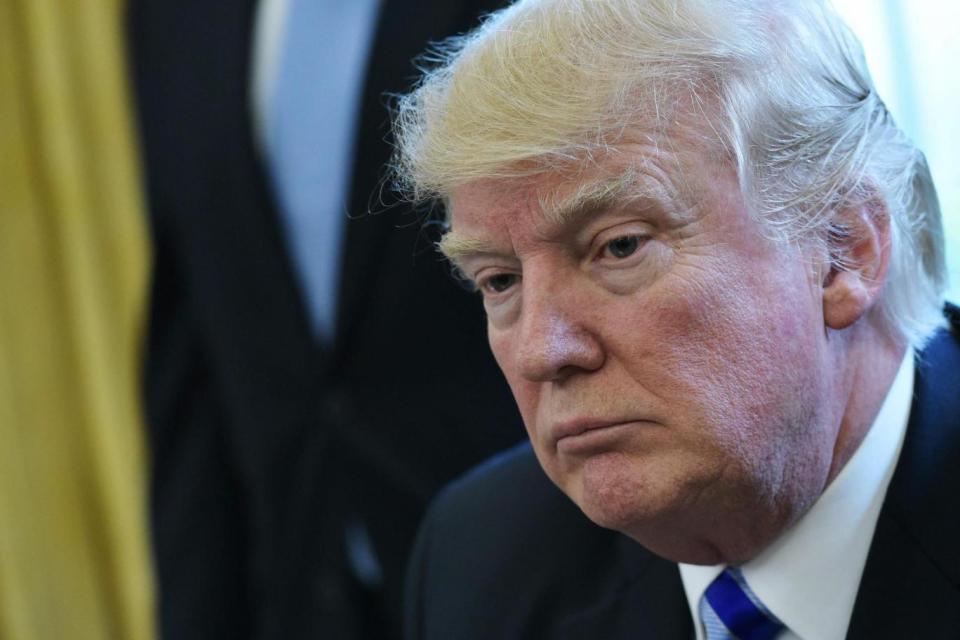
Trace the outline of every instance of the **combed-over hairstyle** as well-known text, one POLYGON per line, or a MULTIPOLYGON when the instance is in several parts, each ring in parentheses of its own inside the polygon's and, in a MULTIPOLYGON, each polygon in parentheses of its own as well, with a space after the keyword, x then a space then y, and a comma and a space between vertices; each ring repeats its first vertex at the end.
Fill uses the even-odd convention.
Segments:
MULTIPOLYGON (((675 104, 713 105, 717 118, 702 114, 734 164, 748 208, 778 242, 821 242, 826 250, 847 232, 838 214, 844 206, 866 202, 877 215, 889 215, 892 247, 888 279, 878 310, 890 333, 919 348, 941 323, 946 271, 939 206, 925 159, 894 122, 874 88, 858 41, 823 0, 523 0, 491 16, 474 32, 442 43, 425 60, 428 68, 416 90, 398 101, 394 126, 397 147, 393 166, 399 190, 414 201, 448 198, 453 188, 476 179, 517 177, 581 163, 614 146, 623 131, 642 119, 667 115, 675 104)), ((831 251, 837 266, 843 268, 843 256, 831 251)))

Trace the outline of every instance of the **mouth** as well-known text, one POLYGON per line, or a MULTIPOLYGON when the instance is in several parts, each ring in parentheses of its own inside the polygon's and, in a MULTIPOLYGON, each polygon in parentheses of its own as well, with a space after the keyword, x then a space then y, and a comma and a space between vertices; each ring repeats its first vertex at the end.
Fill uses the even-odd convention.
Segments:
POLYGON ((580 455, 592 453, 610 448, 626 432, 639 426, 646 421, 625 419, 627 420, 581 420, 562 423, 555 428, 553 433, 556 449, 559 453, 580 455))

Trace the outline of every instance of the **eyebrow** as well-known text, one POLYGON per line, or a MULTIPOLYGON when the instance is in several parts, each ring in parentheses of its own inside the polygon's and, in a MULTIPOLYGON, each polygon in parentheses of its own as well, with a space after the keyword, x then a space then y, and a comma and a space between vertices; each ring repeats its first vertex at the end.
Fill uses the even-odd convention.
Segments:
POLYGON ((564 226, 577 222, 589 215, 611 207, 620 202, 636 188, 637 172, 631 167, 612 179, 584 183, 573 193, 560 198, 548 196, 540 199, 540 205, 546 220, 555 225, 564 226))
MULTIPOLYGON (((629 195, 635 193, 637 172, 634 168, 630 168, 612 179, 589 182, 582 185, 572 193, 562 197, 546 196, 540 198, 539 203, 545 219, 552 225, 563 227, 571 225, 593 214, 611 207, 620 202, 629 195)), ((452 229, 442 237, 437 247, 446 258, 456 265, 469 256, 498 253, 497 249, 483 238, 463 235, 452 229)))
POLYGON ((497 252, 490 243, 478 238, 464 236, 453 231, 446 233, 436 245, 440 252, 451 262, 457 265, 468 256, 483 254, 492 254, 497 252))

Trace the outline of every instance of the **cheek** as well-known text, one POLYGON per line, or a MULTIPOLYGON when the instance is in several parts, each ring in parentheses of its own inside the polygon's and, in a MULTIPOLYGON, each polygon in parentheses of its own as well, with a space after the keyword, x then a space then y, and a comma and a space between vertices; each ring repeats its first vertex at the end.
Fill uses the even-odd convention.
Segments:
POLYGON ((538 401, 539 385, 524 378, 517 369, 515 357, 516 353, 516 347, 512 332, 499 330, 488 322, 488 341, 495 359, 506 379, 516 402, 529 435, 533 440, 536 411, 538 401))
POLYGON ((682 403, 704 395, 697 389, 712 377, 723 378, 722 371, 728 361, 740 358, 729 349, 739 349, 739 341, 728 329, 735 324, 729 316, 737 311, 734 307, 726 308, 723 292, 719 293, 707 283, 689 281, 671 276, 645 295, 641 305, 634 302, 629 312, 632 340, 624 345, 624 361, 641 383, 656 395, 672 403, 682 403))
POLYGON ((695 279, 672 276, 649 294, 645 303, 635 317, 635 325, 645 327, 625 358, 634 361, 647 360, 652 366, 634 369, 634 374, 669 407, 668 413, 687 422, 687 427, 709 429, 718 440, 724 440, 730 446, 747 437, 780 414, 795 413, 796 398, 809 398, 810 375, 817 369, 816 322, 809 296, 784 290, 785 283, 760 274, 727 278, 721 269, 695 279))

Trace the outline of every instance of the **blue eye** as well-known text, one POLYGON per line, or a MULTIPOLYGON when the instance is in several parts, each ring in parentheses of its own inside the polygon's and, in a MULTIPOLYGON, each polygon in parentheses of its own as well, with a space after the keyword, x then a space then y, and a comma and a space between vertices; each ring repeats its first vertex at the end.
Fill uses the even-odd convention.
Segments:
POLYGON ((640 244, 640 236, 632 235, 634 236, 623 236, 615 239, 606 244, 606 248, 613 257, 619 259, 624 259, 636 252, 640 244))

